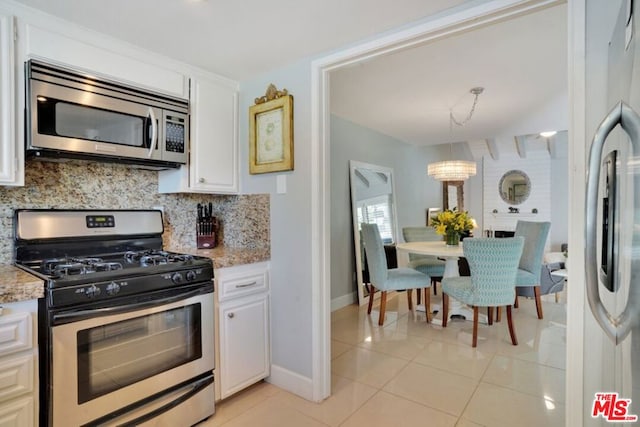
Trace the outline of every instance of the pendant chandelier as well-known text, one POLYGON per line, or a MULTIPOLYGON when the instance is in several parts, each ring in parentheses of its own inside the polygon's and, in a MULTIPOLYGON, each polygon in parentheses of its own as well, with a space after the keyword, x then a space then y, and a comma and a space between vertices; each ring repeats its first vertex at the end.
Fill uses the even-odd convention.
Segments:
MULTIPOLYGON (((430 163, 427 169, 428 175, 439 181, 462 181, 476 175, 476 163, 472 161, 460 160, 448 160, 430 163)), ((464 120, 458 121, 454 116, 452 110, 450 110, 449 118, 450 134, 452 136, 453 125, 464 126, 470 120, 474 113, 477 103, 479 95, 485 90, 481 87, 474 87, 469 92, 474 95, 473 104, 468 114, 464 120)), ((452 157, 452 142, 450 142, 450 157, 452 157)))

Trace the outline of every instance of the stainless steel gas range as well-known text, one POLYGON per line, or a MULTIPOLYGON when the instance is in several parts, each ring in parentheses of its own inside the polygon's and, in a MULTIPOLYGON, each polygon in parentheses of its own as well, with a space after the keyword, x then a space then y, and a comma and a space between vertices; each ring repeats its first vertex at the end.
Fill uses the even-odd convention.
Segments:
POLYGON ((211 259, 164 251, 162 244, 163 223, 161 211, 33 210, 16 210, 14 219, 15 231, 16 265, 46 281, 45 297, 39 303, 40 393, 41 405, 40 426, 190 426, 214 414, 214 343, 213 268, 211 259))

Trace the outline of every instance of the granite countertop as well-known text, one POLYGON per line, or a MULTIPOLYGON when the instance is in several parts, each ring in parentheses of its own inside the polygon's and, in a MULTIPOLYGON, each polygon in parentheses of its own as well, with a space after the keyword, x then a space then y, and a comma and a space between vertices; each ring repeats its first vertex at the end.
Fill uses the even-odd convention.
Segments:
POLYGON ((5 303, 17 302, 31 300, 44 297, 44 282, 43 280, 24 271, 12 265, 0 265, 0 304, 5 303))
MULTIPOLYGON (((12 265, 0 265, 0 304, 30 300, 41 298, 44 296, 44 281, 12 265)), ((212 259, 214 263, 214 268, 221 268, 266 261, 270 260, 270 253, 269 249, 256 249, 221 247, 210 249, 180 248, 166 248, 167 250, 201 256, 208 257, 212 259)))
POLYGON ((248 264, 266 261, 270 259, 270 249, 258 249, 238 248, 218 246, 212 249, 201 249, 178 247, 172 247, 166 248, 167 250, 177 252, 200 256, 208 257, 212 259, 214 264, 214 268, 223 268, 238 265, 248 264))

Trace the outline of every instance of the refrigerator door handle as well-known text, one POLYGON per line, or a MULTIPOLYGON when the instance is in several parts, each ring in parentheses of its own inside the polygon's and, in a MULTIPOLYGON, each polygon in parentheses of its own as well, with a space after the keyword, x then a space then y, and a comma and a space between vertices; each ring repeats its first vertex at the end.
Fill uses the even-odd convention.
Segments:
MULTIPOLYGON (((614 317, 606 308, 602 302, 599 291, 597 248, 597 228, 598 186, 599 184, 603 147, 607 137, 618 124, 629 135, 634 156, 640 155, 640 116, 630 107, 621 100, 609 113, 600 124, 594 136, 589 156, 586 199, 586 245, 585 249, 586 285, 588 303, 593 314, 598 323, 609 337, 617 344, 623 341, 638 320, 640 292, 632 288, 629 293, 627 304, 623 311, 618 317, 614 317)), ((636 191, 640 191, 640 174, 634 174, 634 186, 636 191)), ((639 209, 640 197, 636 197, 634 209, 639 209)), ((632 272, 631 282, 636 282, 635 273, 632 272)))

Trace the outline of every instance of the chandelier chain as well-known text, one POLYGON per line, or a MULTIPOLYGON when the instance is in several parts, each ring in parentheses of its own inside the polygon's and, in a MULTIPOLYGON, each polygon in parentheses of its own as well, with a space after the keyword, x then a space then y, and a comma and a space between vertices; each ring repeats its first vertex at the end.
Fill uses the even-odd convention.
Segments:
POLYGON ((464 126, 472 117, 475 111, 475 110, 478 100, 480 93, 474 93, 474 99, 472 107, 471 107, 470 111, 465 119, 461 121, 459 121, 454 117, 452 108, 450 111, 450 128, 454 122, 457 126, 464 126))

